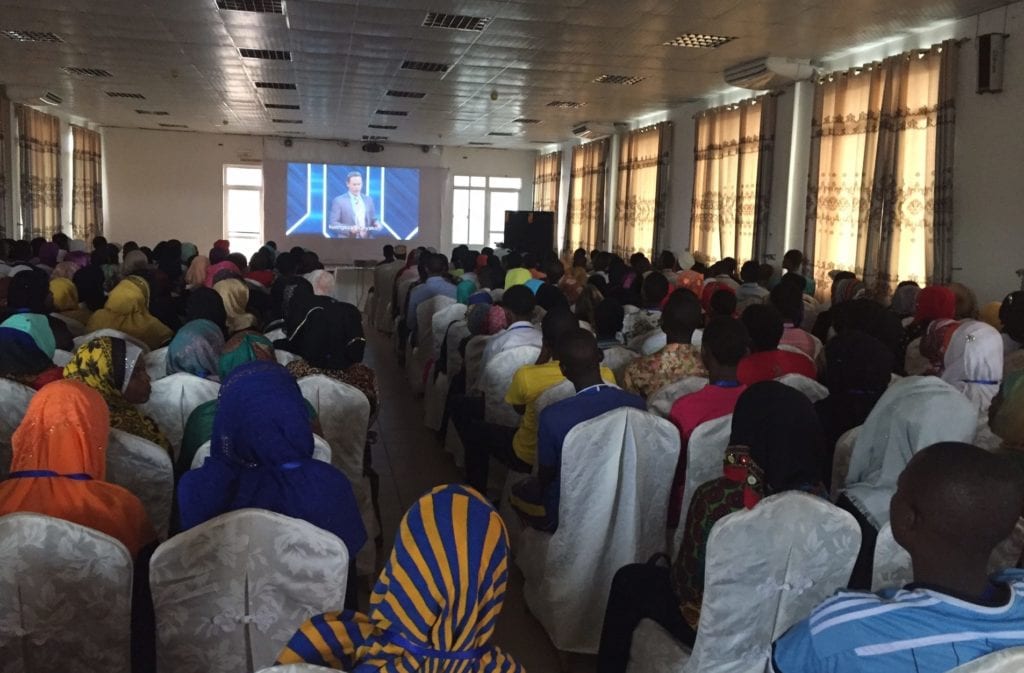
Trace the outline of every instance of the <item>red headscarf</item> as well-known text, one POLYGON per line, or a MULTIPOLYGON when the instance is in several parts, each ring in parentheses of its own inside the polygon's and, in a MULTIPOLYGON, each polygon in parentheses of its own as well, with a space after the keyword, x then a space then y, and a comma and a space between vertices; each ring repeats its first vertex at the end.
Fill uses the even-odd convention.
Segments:
POLYGON ((917 306, 915 316, 915 322, 928 322, 943 319, 954 319, 956 307, 956 296, 952 290, 943 286, 933 285, 922 289, 917 298, 917 306))
POLYGON ((222 239, 216 241, 213 245, 214 248, 221 249, 226 251, 230 251, 230 245, 229 241, 222 239))

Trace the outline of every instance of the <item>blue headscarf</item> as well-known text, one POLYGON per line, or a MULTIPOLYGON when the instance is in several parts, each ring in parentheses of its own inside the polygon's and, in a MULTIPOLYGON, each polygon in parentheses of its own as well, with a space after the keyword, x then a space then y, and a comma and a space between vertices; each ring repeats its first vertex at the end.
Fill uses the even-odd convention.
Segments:
POLYGON ((169 345, 167 355, 167 374, 186 372, 202 378, 208 377, 218 372, 218 362, 225 343, 223 332, 214 322, 204 319, 189 321, 177 333, 169 345))
POLYGON ((342 538, 353 559, 367 539, 351 484, 344 474, 329 464, 313 458, 313 437, 306 405, 296 381, 285 368, 275 362, 257 361, 236 368, 222 384, 211 442, 211 454, 202 467, 182 475, 178 490, 182 530, 188 529, 226 512, 244 508, 260 508, 307 521, 342 538))
POLYGON ((401 673, 407 671, 429 671, 436 673, 520 673, 523 669, 514 659, 490 643, 508 586, 508 538, 504 523, 492 506, 477 491, 458 485, 442 485, 420 498, 403 517, 390 558, 383 570, 371 596, 369 613, 333 612, 315 616, 302 625, 279 656, 279 664, 306 662, 361 673, 401 673))

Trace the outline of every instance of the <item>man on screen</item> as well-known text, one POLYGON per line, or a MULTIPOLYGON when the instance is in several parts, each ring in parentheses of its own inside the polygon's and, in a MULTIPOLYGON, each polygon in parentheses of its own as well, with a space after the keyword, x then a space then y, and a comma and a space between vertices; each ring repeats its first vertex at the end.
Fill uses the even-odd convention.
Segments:
POLYGON ((360 172, 353 171, 348 174, 346 180, 347 192, 333 199, 327 228, 330 236, 336 238, 371 238, 383 229, 377 216, 372 198, 362 194, 363 181, 360 172))

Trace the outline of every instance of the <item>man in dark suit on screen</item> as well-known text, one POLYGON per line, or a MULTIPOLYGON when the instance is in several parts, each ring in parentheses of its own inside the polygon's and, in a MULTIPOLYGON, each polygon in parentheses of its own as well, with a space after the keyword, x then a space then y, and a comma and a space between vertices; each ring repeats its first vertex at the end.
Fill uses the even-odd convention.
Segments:
POLYGON ((363 181, 361 173, 353 171, 348 174, 346 180, 347 192, 333 199, 327 226, 329 236, 335 238, 370 238, 376 235, 383 229, 377 216, 374 204, 371 197, 362 194, 363 181))

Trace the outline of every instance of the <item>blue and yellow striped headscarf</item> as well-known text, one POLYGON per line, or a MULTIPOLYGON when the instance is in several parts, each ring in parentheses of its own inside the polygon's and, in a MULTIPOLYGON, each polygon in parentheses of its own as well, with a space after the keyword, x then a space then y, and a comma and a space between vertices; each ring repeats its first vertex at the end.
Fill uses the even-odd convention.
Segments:
POLYGON ((319 614, 302 625, 279 657, 278 664, 306 662, 341 669, 355 673, 404 673, 414 671, 437 673, 522 673, 522 667, 499 649, 489 644, 506 594, 508 574, 508 537, 502 518, 476 491, 459 485, 438 486, 412 506, 401 522, 393 550, 371 596, 369 616, 350 611, 319 614))

